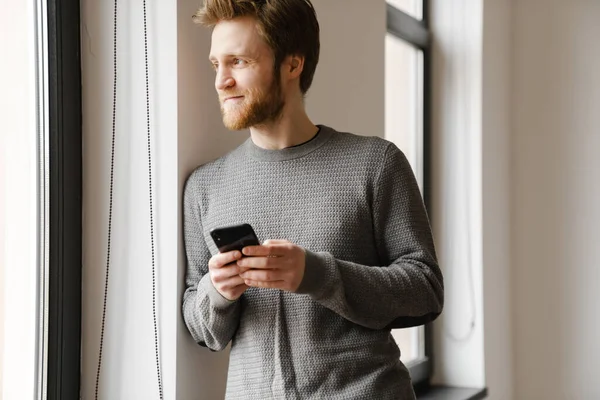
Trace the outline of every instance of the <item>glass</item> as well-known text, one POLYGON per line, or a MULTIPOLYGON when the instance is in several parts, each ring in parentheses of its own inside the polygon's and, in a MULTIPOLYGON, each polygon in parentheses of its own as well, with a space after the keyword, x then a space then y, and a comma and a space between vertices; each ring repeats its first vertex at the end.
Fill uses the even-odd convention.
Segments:
POLYGON ((406 365, 410 366, 411 362, 417 361, 425 357, 425 353, 424 344, 425 344, 424 327, 422 326, 403 329, 396 329, 392 330, 392 334, 401 351, 401 361, 406 365))
POLYGON ((423 0, 387 0, 387 3, 409 15, 417 19, 422 20, 423 18, 423 0))
MULTIPOLYGON (((10 6, 10 18, 6 18, 2 27, 2 36, 12 37, 6 44, 2 43, 2 52, 12 62, 0 64, 0 97, 4 105, 0 119, 0 347, 0 399, 46 399, 47 321, 49 238, 48 230, 49 136, 47 115, 49 108, 47 85, 47 30, 46 11, 48 7, 44 0, 26 2, 13 2, 10 6)), ((1 5, 0 15, 7 14, 1 5)))
MULTIPOLYGON (((424 115, 423 111, 424 75, 423 52, 405 41, 387 33, 385 40, 385 138, 394 143, 403 151, 412 167, 422 193, 423 191, 423 125, 424 115)), ((424 327, 409 328, 392 330, 392 334, 401 349, 401 361, 406 365, 423 358, 425 354, 424 347, 424 327)))
POLYGON ((388 33, 385 39, 385 138, 394 143, 403 151, 411 165, 421 189, 423 188, 423 94, 424 90, 423 79, 424 73, 423 54, 421 50, 414 47, 403 40, 388 33))

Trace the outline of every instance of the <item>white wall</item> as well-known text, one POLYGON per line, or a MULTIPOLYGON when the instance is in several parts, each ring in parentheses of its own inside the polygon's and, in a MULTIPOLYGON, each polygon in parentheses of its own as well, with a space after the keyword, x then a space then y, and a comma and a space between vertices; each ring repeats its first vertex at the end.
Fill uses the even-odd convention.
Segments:
POLYGON ((433 2, 434 58, 434 184, 434 227, 446 280, 447 305, 443 318, 436 323, 436 381, 467 386, 485 383, 493 399, 594 399, 600 397, 600 386, 595 379, 600 366, 597 359, 600 324, 594 316, 595 295, 599 287, 597 228, 599 220, 600 191, 594 180, 600 169, 596 149, 600 148, 599 122, 600 92, 600 53, 594 39, 600 36, 600 3, 595 1, 484 1, 481 15, 475 2, 467 0, 450 6, 445 2, 433 2), (451 340, 452 332, 467 332, 472 297, 465 267, 470 261, 474 267, 474 288, 482 294, 476 301, 475 329, 466 340, 451 340), (469 239, 461 227, 480 223, 480 236, 475 225, 469 239), (464 238, 471 244, 472 255, 466 255, 464 238), (481 32, 472 27, 482 20, 481 32))
POLYGON ((600 321, 597 317, 598 293, 600 289, 600 252, 598 228, 600 224, 600 186, 597 182, 600 169, 600 112, 600 53, 597 40, 600 35, 600 2, 585 0, 564 1, 558 0, 539 1, 519 0, 514 3, 512 112, 514 116, 512 143, 512 234, 513 260, 512 264, 514 352, 516 399, 600 399, 598 375, 600 368, 600 321))

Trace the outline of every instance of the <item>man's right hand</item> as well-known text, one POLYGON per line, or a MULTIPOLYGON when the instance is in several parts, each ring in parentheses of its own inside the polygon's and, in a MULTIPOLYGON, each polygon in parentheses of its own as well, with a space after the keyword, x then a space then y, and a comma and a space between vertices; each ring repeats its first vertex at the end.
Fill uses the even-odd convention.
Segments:
POLYGON ((242 255, 240 251, 235 250, 224 253, 219 253, 210 258, 208 265, 210 277, 214 286, 222 296, 231 301, 237 300, 248 287, 244 282, 244 279, 240 277, 240 273, 248 269, 237 266, 237 260, 241 259, 242 255))

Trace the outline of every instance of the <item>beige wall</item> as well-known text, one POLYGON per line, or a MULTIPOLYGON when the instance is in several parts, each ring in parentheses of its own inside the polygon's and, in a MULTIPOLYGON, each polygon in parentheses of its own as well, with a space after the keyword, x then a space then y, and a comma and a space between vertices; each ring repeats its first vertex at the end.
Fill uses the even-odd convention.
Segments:
POLYGON ((600 2, 595 0, 519 0, 514 2, 512 111, 513 115, 512 156, 512 273, 515 393, 517 399, 600 399, 600 383, 597 378, 600 367, 600 320, 598 314, 600 283, 600 207, 600 156, 600 48, 597 41, 600 36, 600 2))
POLYGON ((509 400, 514 398, 513 371, 513 354, 511 302, 511 280, 510 215, 511 183, 510 177, 511 101, 511 73, 512 51, 511 34, 512 2, 505 0, 483 0, 482 80, 482 140, 481 144, 482 182, 482 226, 483 308, 485 384, 489 389, 489 400, 509 400))
POLYGON ((383 137, 385 127, 384 112, 385 108, 384 87, 384 59, 386 23, 385 4, 383 0, 370 1, 358 0, 314 0, 313 4, 317 12, 321 31, 321 51, 319 64, 316 71, 312 87, 307 96, 306 104, 308 113, 314 122, 329 125, 340 131, 348 131, 358 134, 383 137))
MULTIPOLYGON (((178 7, 178 161, 178 193, 182 193, 185 181, 191 171, 199 165, 219 157, 239 144, 249 136, 246 132, 230 132, 223 126, 214 87, 214 72, 209 68, 208 57, 210 49, 210 32, 192 23, 191 17, 198 8, 199 2, 195 0, 178 0, 178 7)), ((178 318, 178 333, 177 392, 178 398, 222 399, 224 395, 228 363, 228 351, 212 352, 197 345, 189 334, 183 320, 178 318), (202 396, 197 395, 200 387, 202 396)), ((184 294, 185 257, 182 244, 179 248, 179 266, 178 293, 184 294)), ((181 234, 182 230, 180 220, 179 243, 183 242, 181 234)))

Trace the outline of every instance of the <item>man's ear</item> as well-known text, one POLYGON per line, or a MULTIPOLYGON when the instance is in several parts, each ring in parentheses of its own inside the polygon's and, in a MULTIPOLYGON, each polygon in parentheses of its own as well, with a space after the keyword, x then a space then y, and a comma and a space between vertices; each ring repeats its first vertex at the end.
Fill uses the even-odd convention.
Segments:
POLYGON ((285 70, 288 76, 292 79, 296 78, 300 76, 303 70, 304 64, 304 57, 297 55, 291 55, 286 58, 285 66, 285 70))

